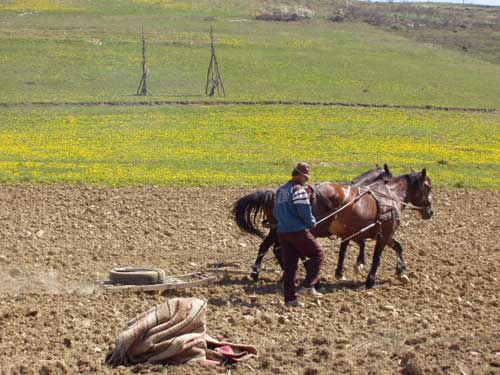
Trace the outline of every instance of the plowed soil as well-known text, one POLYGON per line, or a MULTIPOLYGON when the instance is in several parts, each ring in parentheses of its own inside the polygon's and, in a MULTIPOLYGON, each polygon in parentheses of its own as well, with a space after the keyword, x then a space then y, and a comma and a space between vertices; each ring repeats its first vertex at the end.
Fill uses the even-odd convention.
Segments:
MULTIPOLYGON (((215 338, 256 345, 261 356, 230 370, 234 374, 500 374, 500 191, 436 190, 434 216, 431 221, 422 221, 412 212, 405 212, 402 226, 396 236, 403 245, 412 283, 403 286, 394 276, 396 260, 392 250, 386 249, 378 275, 378 284, 374 290, 365 290, 363 283, 366 275, 356 276, 352 271, 357 249, 351 245, 346 266, 348 281, 340 282, 333 278, 339 241, 321 240, 328 252, 322 275, 327 293, 320 302, 306 299, 307 308, 291 310, 284 307, 276 273, 266 272, 257 284, 242 276, 226 278, 213 285, 170 294, 107 294, 95 286, 95 280, 106 278, 107 272, 114 267, 131 265, 159 267, 174 275, 199 270, 216 261, 233 262, 241 268, 249 269, 260 240, 238 232, 229 215, 232 202, 250 190, 243 189, 194 188, 156 188, 4 187, 0 188, 0 373, 57 374, 69 373, 102 374, 158 373, 181 374, 228 373, 228 370, 198 365, 172 367, 150 366, 143 368, 107 368, 102 360, 126 321, 170 296, 193 296, 209 300, 208 331, 215 338)), ((278 269, 270 253, 264 262, 267 269, 278 269)), ((368 243, 368 253, 370 261, 373 243, 368 243)))

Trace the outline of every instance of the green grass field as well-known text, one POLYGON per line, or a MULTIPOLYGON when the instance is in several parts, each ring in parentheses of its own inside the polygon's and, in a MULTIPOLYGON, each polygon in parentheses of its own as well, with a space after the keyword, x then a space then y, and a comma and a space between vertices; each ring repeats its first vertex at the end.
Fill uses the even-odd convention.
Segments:
MULTIPOLYGON (((103 1, 91 0, 7 0, 0 3, 0 103, 115 101, 120 102, 208 99, 202 95, 209 56, 209 28, 212 23, 216 30, 218 57, 229 96, 211 101, 252 100, 286 100, 489 108, 500 108, 500 64, 467 54, 424 43, 360 22, 333 23, 327 19, 328 5, 318 0, 310 3, 318 13, 312 20, 291 23, 256 21, 254 17, 262 3, 257 1, 243 2, 132 0, 103 1), (159 95, 145 98, 133 96, 140 76, 140 31, 143 24, 147 33, 150 74, 150 89, 159 95)), ((22 106, 0 107, 0 181, 4 183, 34 183, 112 185, 142 185, 146 184, 259 186, 276 184, 287 178, 291 165, 300 159, 313 163, 316 180, 347 180, 378 163, 388 162, 398 173, 426 166, 438 186, 498 188, 500 180, 500 114, 496 113, 474 113, 414 110, 294 106, 131 106, 109 107, 90 106, 36 107, 22 106)))
POLYGON ((296 161, 305 160, 313 163, 315 180, 345 181, 379 163, 388 162, 396 172, 407 172, 411 168, 427 167, 434 182, 440 185, 466 187, 498 187, 500 183, 500 133, 498 129, 499 116, 494 114, 471 114, 415 110, 265 106, 174 106, 170 107, 103 107, 18 110, 11 109, 0 112, 0 122, 10 124, 0 130, 0 181, 8 183, 55 183, 113 185, 197 185, 261 186, 277 184, 288 177, 292 166, 296 161))
POLYGON ((417 42, 363 23, 334 23, 321 16, 308 21, 290 23, 258 21, 254 19, 260 3, 230 2, 220 9, 209 2, 125 1, 102 2, 77 0, 60 2, 11 1, 11 5, 0 5, 0 102, 19 102, 98 101, 103 100, 132 101, 140 75, 140 31, 143 24, 147 34, 151 90, 159 95, 147 100, 192 99, 202 94, 209 57, 209 28, 212 23, 216 31, 218 55, 228 94, 227 100, 302 100, 492 108, 500 107, 500 65, 484 61, 469 55, 417 42), (39 4, 40 12, 20 17, 20 12, 28 7, 25 3, 39 4))

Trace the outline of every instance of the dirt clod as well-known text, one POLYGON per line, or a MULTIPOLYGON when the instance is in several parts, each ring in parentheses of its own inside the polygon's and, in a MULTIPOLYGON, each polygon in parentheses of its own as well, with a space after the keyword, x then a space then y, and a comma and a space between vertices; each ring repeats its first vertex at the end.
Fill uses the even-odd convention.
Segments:
POLYGON ((309 368, 311 367, 304 369, 304 375, 317 375, 319 374, 319 370, 315 368, 309 368))

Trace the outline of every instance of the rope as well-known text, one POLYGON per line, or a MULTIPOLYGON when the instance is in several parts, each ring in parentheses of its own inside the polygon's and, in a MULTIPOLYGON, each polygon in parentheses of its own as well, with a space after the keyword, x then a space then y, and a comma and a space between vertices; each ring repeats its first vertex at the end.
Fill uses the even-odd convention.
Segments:
POLYGON ((317 225, 319 224, 342 211, 349 206, 353 204, 363 196, 368 193, 369 190, 366 191, 359 195, 353 200, 345 204, 336 210, 319 220, 316 224, 317 225))
POLYGON ((346 238, 342 239, 341 243, 343 243, 364 232, 376 225, 380 224, 380 221, 377 220, 376 222, 372 223, 367 226, 363 228, 357 232, 351 235, 346 238))

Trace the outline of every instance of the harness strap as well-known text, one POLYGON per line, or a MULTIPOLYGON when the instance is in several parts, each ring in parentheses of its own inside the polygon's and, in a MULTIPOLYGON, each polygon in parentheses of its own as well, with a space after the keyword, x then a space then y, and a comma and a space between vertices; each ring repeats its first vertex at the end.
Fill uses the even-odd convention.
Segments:
POLYGON ((313 192, 319 199, 322 203, 326 205, 329 210, 334 210, 335 208, 330 200, 323 194, 320 191, 316 185, 310 185, 311 188, 313 192))
POLYGON ((400 201, 394 195, 391 189, 386 185, 385 184, 386 188, 391 196, 391 200, 393 209, 395 213, 394 218, 395 222, 399 223, 401 218, 401 211, 399 207, 399 205, 400 201))
POLYGON ((411 203, 398 200, 393 196, 392 197, 390 196, 375 190, 374 189, 373 193, 379 196, 387 198, 387 199, 396 200, 402 205, 410 209, 417 210, 422 210, 425 208, 423 207, 414 205, 411 203))

